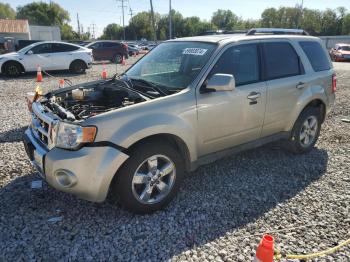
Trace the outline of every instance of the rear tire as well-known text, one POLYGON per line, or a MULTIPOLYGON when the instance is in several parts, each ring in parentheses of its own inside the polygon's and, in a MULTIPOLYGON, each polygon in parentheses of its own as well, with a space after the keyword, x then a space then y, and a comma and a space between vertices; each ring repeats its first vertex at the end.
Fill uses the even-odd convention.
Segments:
POLYGON ((184 163, 178 151, 166 143, 161 143, 154 141, 149 141, 136 146, 131 152, 130 157, 117 173, 117 178, 112 185, 112 191, 117 195, 119 203, 126 209, 132 212, 140 214, 150 213, 163 208, 172 200, 178 191, 182 182, 184 175, 184 163))
POLYGON ((293 128, 291 137, 286 144, 286 149, 296 154, 302 154, 308 152, 313 148, 316 143, 320 133, 322 119, 321 118, 321 112, 319 108, 315 107, 307 107, 300 115, 295 123, 293 128))
POLYGON ((4 66, 3 72, 6 76, 11 77, 16 77, 20 76, 20 75, 23 71, 21 65, 17 62, 9 61, 11 62, 7 62, 4 66))
POLYGON ((81 74, 85 73, 87 67, 85 63, 83 61, 79 60, 76 60, 72 62, 70 66, 70 71, 73 73, 77 74, 81 74))

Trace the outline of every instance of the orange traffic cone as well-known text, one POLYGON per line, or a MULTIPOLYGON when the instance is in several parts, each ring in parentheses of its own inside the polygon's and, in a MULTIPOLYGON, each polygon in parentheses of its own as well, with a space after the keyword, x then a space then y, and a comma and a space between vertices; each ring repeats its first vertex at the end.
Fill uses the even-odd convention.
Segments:
POLYGON ((42 82, 43 80, 42 71, 41 73, 41 68, 38 64, 37 69, 37 82, 42 82))
POLYGON ((107 79, 107 72, 105 66, 105 64, 103 64, 103 70, 101 74, 102 79, 107 79))
POLYGON ((59 88, 64 88, 65 83, 64 79, 60 79, 59 82, 59 88))
POLYGON ((121 63, 123 67, 124 66, 126 65, 125 57, 123 55, 121 63))
POLYGON ((256 254, 254 261, 255 262, 273 262, 274 256, 274 238, 270 235, 266 235, 268 234, 264 235, 257 249, 256 254))

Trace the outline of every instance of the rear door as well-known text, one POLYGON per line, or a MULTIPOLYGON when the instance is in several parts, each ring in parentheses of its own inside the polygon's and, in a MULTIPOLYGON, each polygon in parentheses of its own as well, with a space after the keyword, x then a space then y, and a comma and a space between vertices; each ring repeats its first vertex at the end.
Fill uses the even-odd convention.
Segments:
POLYGON ((74 59, 74 52, 78 50, 80 48, 75 46, 62 43, 53 43, 52 46, 52 64, 53 69, 58 70, 59 70, 69 69, 70 64, 74 59))
POLYGON ((115 55, 118 54, 123 55, 122 49, 121 48, 121 44, 116 42, 104 42, 103 45, 105 52, 105 59, 108 60, 114 60, 115 55))
POLYGON ((262 42, 263 60, 263 72, 264 78, 267 82, 268 91, 267 92, 267 100, 264 124, 262 132, 262 136, 268 136, 285 130, 286 127, 289 122, 289 118, 293 110, 296 106, 299 97, 308 84, 308 80, 304 72, 304 68, 298 54, 290 41, 286 40, 267 40, 262 42))
POLYGON ((25 67, 26 71, 36 71, 38 66, 39 66, 44 70, 51 70, 53 69, 52 58, 52 44, 50 43, 44 43, 42 44, 36 45, 36 46, 27 51, 23 58, 23 63, 25 67), (28 51, 33 51, 31 55, 31 52, 28 51))

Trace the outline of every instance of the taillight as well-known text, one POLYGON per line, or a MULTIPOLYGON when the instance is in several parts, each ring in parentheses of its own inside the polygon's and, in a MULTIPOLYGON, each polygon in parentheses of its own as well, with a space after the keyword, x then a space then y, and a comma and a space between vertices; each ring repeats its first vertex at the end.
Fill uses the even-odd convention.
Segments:
POLYGON ((332 93, 335 93, 336 92, 336 88, 337 82, 336 74, 333 74, 332 77, 332 90, 331 88, 332 93))

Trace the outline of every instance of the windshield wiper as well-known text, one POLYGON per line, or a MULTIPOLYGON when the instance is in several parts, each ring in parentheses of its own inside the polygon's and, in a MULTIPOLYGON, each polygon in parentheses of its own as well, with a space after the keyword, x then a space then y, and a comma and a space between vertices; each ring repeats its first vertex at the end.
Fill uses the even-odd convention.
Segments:
MULTIPOLYGON (((163 90, 159 86, 159 85, 147 80, 142 79, 138 78, 128 78, 132 81, 138 82, 141 83, 148 85, 146 86, 142 86, 148 88, 158 93, 163 96, 167 96, 169 94, 163 90)), ((133 86, 135 86, 134 84, 133 86)))

